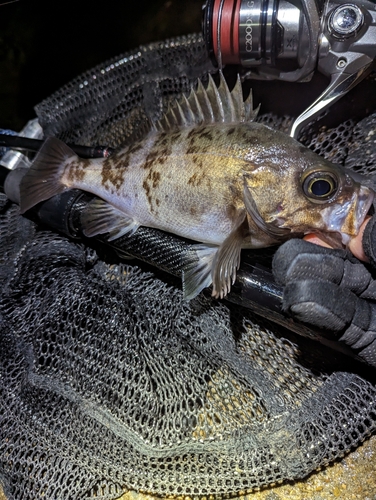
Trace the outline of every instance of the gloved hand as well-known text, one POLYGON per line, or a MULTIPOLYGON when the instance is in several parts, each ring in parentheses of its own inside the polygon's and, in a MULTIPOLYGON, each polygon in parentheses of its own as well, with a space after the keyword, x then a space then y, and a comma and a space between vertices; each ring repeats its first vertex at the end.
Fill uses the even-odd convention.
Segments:
MULTIPOLYGON (((291 240, 280 246, 273 259, 273 271, 276 281, 284 286, 283 305, 284 310, 300 321, 334 332, 329 338, 343 342, 355 350, 358 355, 370 365, 376 367, 376 280, 373 276, 371 266, 367 266, 354 257, 349 251, 324 248, 302 240, 291 240)), ((371 262, 376 254, 376 237, 373 241, 373 228, 376 235, 376 221, 371 219, 363 237, 363 247, 371 262)))

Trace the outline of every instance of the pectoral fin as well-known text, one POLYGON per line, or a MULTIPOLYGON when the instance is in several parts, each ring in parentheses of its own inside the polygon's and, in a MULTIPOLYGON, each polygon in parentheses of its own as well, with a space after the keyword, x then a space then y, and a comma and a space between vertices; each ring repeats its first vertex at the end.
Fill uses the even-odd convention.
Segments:
POLYGON ((95 199, 89 203, 81 215, 81 222, 84 234, 90 237, 97 235, 97 234, 110 233, 108 240, 110 241, 119 238, 124 235, 130 233, 134 233, 140 225, 135 220, 127 216, 119 210, 101 199, 95 199))
POLYGON ((240 263, 241 248, 245 237, 248 233, 248 224, 246 218, 246 213, 243 209, 239 214, 236 221, 235 227, 228 237, 223 241, 216 254, 213 262, 212 275, 213 288, 212 295, 217 298, 223 298, 229 293, 232 284, 234 284, 236 277, 236 271, 238 270, 240 263))
POLYGON ((185 256, 184 259, 184 269, 182 274, 183 286, 183 295, 185 300, 190 300, 197 296, 202 290, 210 285, 212 281, 211 275, 214 258, 218 250, 218 246, 212 246, 201 244, 197 245, 193 245, 185 256))
POLYGON ((236 272, 240 264, 240 258, 242 245, 245 237, 248 233, 248 224, 246 218, 246 213, 243 209, 237 217, 233 231, 229 235, 220 246, 198 245, 193 245, 185 258, 185 268, 183 272, 183 291, 185 300, 189 300, 195 297, 206 287, 213 283, 212 297, 222 298, 228 294, 236 278, 236 272))

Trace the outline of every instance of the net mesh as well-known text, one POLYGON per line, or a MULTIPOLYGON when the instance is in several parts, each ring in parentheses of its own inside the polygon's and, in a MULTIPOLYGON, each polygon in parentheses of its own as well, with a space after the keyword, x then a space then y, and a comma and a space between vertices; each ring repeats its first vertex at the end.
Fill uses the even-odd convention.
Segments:
MULTIPOLYGON (((157 495, 232 495, 283 480, 300 478, 348 452, 376 429, 376 389, 373 376, 341 356, 252 315, 250 311, 201 295, 188 303, 183 301, 179 283, 138 263, 122 264, 101 253, 46 230, 19 216, 19 208, 0 196, 0 320, 1 324, 0 363, 0 477, 8 499, 60 498, 113 499, 130 489, 157 495)), ((159 116, 167 101, 211 69, 200 37, 193 36, 149 46, 98 67, 76 79, 37 107, 37 113, 47 135, 56 134, 65 140, 89 145, 99 143, 113 146, 132 140, 147 127, 147 119, 159 116)), ((352 166, 362 161, 363 129, 369 121, 354 125, 350 122, 309 140, 315 151, 345 163, 351 156, 352 166)), ((283 128, 287 119, 268 115, 259 119, 283 128)))
POLYGON ((36 111, 46 136, 52 135, 58 136, 64 141, 84 145, 91 145, 101 143, 107 146, 114 147, 136 140, 144 135, 148 127, 148 119, 155 121, 162 117, 163 111, 167 106, 170 99, 190 90, 191 84, 199 78, 205 77, 209 71, 214 71, 213 64, 208 60, 201 36, 195 34, 141 47, 139 49, 108 61, 79 76, 36 107, 36 111))

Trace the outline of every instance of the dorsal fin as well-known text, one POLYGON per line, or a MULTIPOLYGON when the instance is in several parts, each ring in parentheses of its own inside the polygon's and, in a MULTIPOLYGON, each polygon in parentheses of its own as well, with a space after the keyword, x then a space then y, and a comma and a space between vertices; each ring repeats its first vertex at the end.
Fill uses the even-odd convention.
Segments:
POLYGON ((236 83, 231 93, 222 72, 220 72, 220 84, 218 88, 209 73, 209 82, 206 90, 200 79, 198 82, 196 91, 192 88, 188 97, 184 95, 180 100, 176 100, 169 106, 167 111, 163 117, 154 126, 155 130, 167 132, 178 129, 213 123, 236 123, 252 121, 257 117, 259 107, 253 110, 252 90, 247 99, 243 102, 242 88, 239 74, 236 83))

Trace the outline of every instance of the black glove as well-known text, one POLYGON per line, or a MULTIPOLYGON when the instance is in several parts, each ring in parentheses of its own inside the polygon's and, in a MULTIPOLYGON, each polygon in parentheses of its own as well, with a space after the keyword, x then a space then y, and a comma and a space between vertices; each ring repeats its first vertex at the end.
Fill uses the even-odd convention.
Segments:
POLYGON ((273 260, 273 271, 276 281, 284 286, 283 303, 284 310, 300 321, 334 332, 330 338, 343 342, 355 350, 360 357, 370 365, 376 367, 376 281, 371 273, 370 267, 365 265, 355 258, 349 251, 327 249, 302 240, 290 240, 281 246, 276 253, 273 260))

